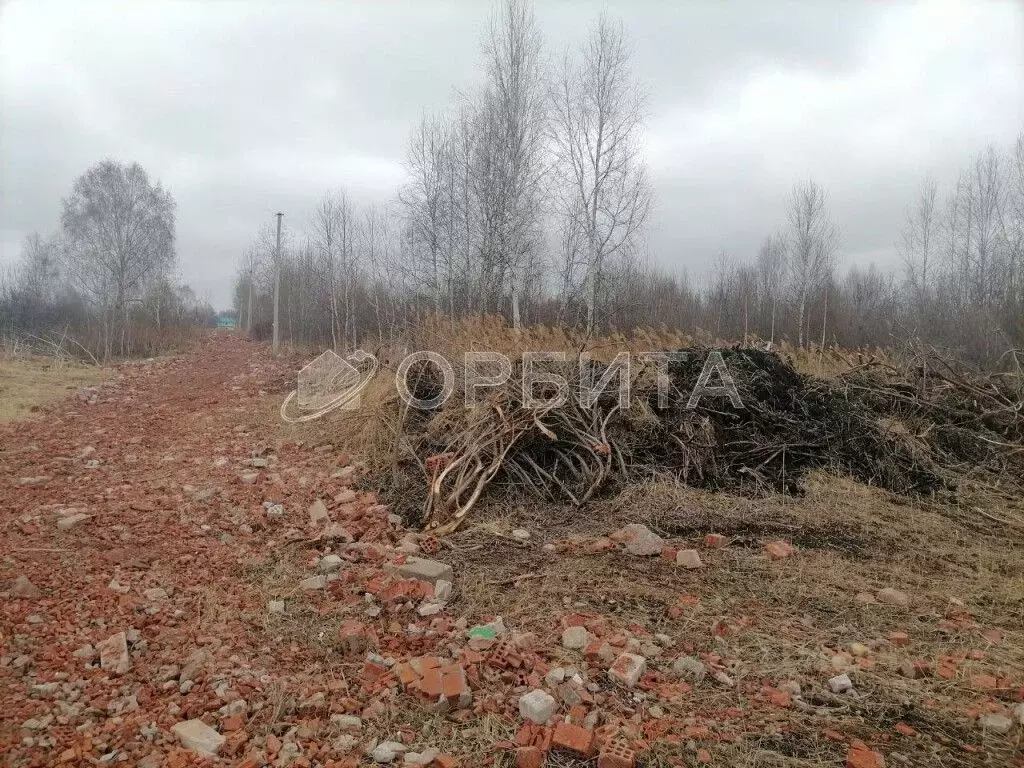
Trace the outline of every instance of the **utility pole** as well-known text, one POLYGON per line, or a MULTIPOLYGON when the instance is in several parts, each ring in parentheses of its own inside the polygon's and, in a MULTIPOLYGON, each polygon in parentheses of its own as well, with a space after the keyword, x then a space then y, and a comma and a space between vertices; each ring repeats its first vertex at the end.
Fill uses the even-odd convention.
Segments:
POLYGON ((274 303, 273 312, 273 343, 272 348, 275 355, 279 352, 279 307, 280 287, 281 265, 281 224, 283 213, 279 212, 276 215, 277 219, 276 236, 275 263, 274 303))

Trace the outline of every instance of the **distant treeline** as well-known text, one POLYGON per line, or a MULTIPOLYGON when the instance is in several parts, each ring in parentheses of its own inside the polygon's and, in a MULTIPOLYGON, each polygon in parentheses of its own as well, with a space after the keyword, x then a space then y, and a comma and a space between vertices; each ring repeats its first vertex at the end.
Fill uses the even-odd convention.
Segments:
POLYGON ((107 160, 92 167, 77 179, 70 195, 64 199, 58 232, 46 238, 34 232, 25 238, 18 263, 0 274, 0 342, 101 361, 116 356, 150 355, 180 341, 193 328, 214 324, 214 312, 209 305, 198 300, 191 288, 175 281, 175 205, 172 195, 158 184, 152 185, 144 169, 137 164, 126 165, 107 160))
MULTIPOLYGON (((542 65, 543 42, 527 0, 502 0, 484 39, 483 85, 465 92, 447 115, 426 117, 412 130, 406 161, 410 179, 388 206, 361 205, 343 192, 327 194, 309 221, 286 222, 281 259, 281 331, 285 340, 351 349, 369 338, 395 338, 434 313, 456 317, 501 314, 514 326, 533 322, 579 327, 593 331, 663 325, 705 333, 726 340, 786 338, 799 345, 892 346, 911 341, 937 345, 989 364, 1024 346, 1024 133, 1013 148, 983 150, 949 190, 925 181, 919 199, 909 206, 903 233, 892 232, 902 257, 902 269, 855 268, 837 272, 844 245, 829 210, 826 190, 812 180, 797 183, 790 193, 787 217, 754 254, 741 258, 722 254, 701 282, 654 264, 641 243, 651 195, 642 156, 643 98, 631 74, 629 47, 621 25, 601 15, 581 47, 554 70, 542 65)), ((269 223, 245 250, 234 292, 242 328, 270 335, 276 237, 269 223)))

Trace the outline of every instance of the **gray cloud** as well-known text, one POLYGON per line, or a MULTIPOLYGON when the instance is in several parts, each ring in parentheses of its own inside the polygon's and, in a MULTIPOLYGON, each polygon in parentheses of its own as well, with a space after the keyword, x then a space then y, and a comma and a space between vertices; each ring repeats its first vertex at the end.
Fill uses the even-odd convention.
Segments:
MULTIPOLYGON (((284 209, 287 224, 300 229, 323 192, 344 186, 356 200, 386 202, 404 178, 402 162, 408 132, 423 111, 443 111, 480 79, 480 38, 489 14, 485 3, 246 2, 106 4, 12 0, 0 14, 0 260, 15 259, 24 234, 55 229, 61 198, 84 168, 104 157, 140 161, 177 199, 181 276, 218 305, 226 305, 237 257, 259 226, 284 209)), ((660 262, 699 274, 723 249, 738 257, 751 256, 761 238, 783 222, 786 195, 795 181, 812 176, 828 188, 846 262, 889 261, 904 209, 926 171, 948 184, 973 153, 990 143, 1006 147, 1024 127, 1024 11, 1017 2, 908 4, 792 2, 670 3, 609 2, 609 10, 624 20, 635 46, 635 70, 650 96, 647 153, 657 201, 648 234, 651 253, 660 262)), ((581 39, 599 8, 593 3, 538 0, 537 11, 552 60, 581 39)))

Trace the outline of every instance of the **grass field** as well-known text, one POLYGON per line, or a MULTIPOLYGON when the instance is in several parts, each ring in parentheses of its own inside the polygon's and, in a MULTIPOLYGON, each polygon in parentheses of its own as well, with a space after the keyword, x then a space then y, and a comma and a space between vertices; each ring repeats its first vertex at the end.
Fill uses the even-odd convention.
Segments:
POLYGON ((0 423, 31 417, 46 405, 72 395, 81 387, 93 386, 103 381, 107 374, 102 368, 41 357, 22 357, 16 358, 0 357, 0 423))

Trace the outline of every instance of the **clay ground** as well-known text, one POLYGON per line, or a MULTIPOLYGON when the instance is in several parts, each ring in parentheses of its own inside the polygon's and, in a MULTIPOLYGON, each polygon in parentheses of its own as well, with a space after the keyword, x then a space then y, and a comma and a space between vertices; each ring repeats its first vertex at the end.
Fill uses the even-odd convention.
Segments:
POLYGON ((651 482, 579 510, 531 502, 483 505, 456 534, 439 543, 404 530, 374 495, 355 458, 331 441, 330 421, 296 429, 278 422, 275 411, 294 380, 297 361, 273 361, 263 346, 220 332, 177 358, 123 365, 100 385, 93 402, 71 397, 0 428, 0 740, 6 765, 356 765, 393 757, 395 764, 565 766, 594 761, 617 768, 631 759, 653 766, 977 766, 1024 765, 1020 703, 1024 698, 1024 509, 1019 499, 967 484, 954 500, 912 501, 823 474, 810 479, 805 496, 747 499, 651 482), (643 523, 665 540, 663 554, 632 556, 604 537, 630 523, 643 523), (453 567, 453 589, 392 574, 414 550, 453 567), (518 699, 537 688, 551 694, 555 710, 547 726, 525 726, 518 699), (645 658, 645 670, 633 687, 608 672, 624 652, 645 658), (441 699, 413 669, 448 668, 455 686, 441 699), (201 758, 172 728, 190 719, 216 755, 201 758), (674 564, 673 549, 696 549, 704 565, 692 571, 674 564), (565 628, 586 627, 584 649, 563 648, 565 628), (780 539, 794 545, 793 555, 772 560, 763 545, 780 539), (907 606, 876 600, 884 588, 905 593, 907 606), (846 673, 854 690, 833 694, 829 680, 846 673), (726 547, 707 547, 707 534, 722 534, 726 547), (705 675, 677 667, 688 656, 705 675))

